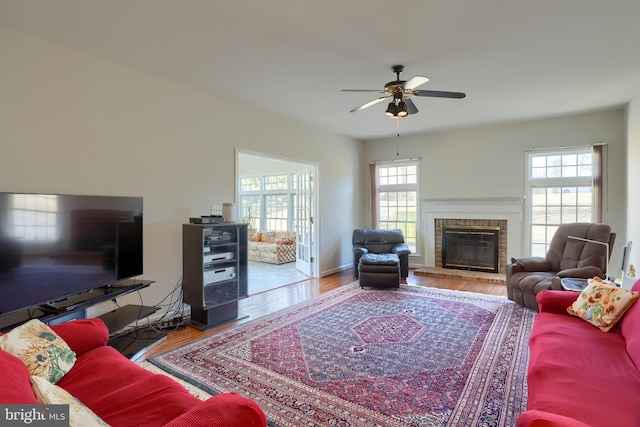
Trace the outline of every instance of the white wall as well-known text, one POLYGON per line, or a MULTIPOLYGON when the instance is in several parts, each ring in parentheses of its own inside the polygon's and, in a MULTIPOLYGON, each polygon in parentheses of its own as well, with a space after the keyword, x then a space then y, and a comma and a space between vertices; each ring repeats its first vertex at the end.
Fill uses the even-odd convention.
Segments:
POLYGON ((181 225, 190 217, 208 213, 213 201, 234 201, 235 148, 245 149, 320 163, 319 189, 322 206, 319 228, 321 245, 319 249, 321 274, 333 271, 351 262, 350 234, 361 215, 359 204, 352 202, 360 191, 359 158, 362 144, 245 104, 198 91, 131 69, 8 30, 0 28, 0 49, 2 56, 0 83, 0 122, 2 149, 0 156, 0 191, 144 196, 144 277, 158 282, 143 292, 144 304, 154 304, 172 290, 181 277, 181 225))
MULTIPOLYGON (((582 146, 605 141, 608 145, 608 165, 607 186, 608 202, 604 207, 603 222, 608 223, 618 234, 611 266, 617 266, 619 250, 626 235, 626 119, 623 107, 604 111, 578 115, 495 125, 419 135, 400 136, 398 157, 396 153, 396 138, 369 141, 365 142, 363 163, 401 158, 421 157, 420 198, 476 198, 499 197, 525 197, 525 150, 532 148, 547 148, 565 146, 582 146)), ((412 263, 417 264, 424 261, 415 258, 412 263)), ((419 115, 415 117, 409 116, 408 120, 419 119, 419 115)), ((509 257, 522 255, 509 253, 509 257)), ((419 114, 429 114, 423 111, 419 114)))
POLYGON ((628 173, 627 204, 627 237, 625 242, 629 240, 633 242, 630 261, 635 267, 637 272, 635 278, 629 277, 625 280, 625 287, 630 287, 636 281, 640 279, 640 91, 633 97, 627 109, 628 153, 626 160, 628 173))

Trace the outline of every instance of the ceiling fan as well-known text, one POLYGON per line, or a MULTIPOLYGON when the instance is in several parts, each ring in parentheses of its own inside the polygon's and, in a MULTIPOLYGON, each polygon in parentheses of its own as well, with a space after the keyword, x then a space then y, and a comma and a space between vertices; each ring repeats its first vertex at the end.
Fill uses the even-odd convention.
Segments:
POLYGON ((457 99, 464 98, 467 94, 460 92, 424 90, 416 90, 417 87, 429 81, 428 77, 420 76, 416 76, 406 81, 400 79, 400 74, 404 69, 404 65, 393 65, 392 70, 396 75, 396 80, 386 83, 383 90, 353 89, 343 89, 342 92, 376 92, 385 94, 385 95, 350 110, 350 112, 357 112, 383 101, 391 99, 385 114, 390 117, 404 117, 410 114, 414 114, 419 111, 409 96, 409 95, 430 97, 453 98, 457 99))

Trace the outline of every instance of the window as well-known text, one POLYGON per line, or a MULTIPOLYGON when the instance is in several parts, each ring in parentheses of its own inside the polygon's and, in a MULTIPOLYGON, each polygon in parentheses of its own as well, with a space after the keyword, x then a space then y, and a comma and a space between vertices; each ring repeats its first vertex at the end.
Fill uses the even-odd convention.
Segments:
POLYGON ((593 222, 594 216, 594 188, 593 184, 594 170, 594 157, 589 147, 581 148, 575 148, 558 150, 546 152, 532 152, 528 154, 528 205, 530 217, 530 246, 531 256, 537 256, 544 257, 549 247, 550 242, 557 228, 561 224, 576 222, 593 222))
POLYGON ((250 228, 256 230, 260 230, 260 215, 262 203, 262 197, 258 195, 244 195, 239 198, 240 212, 240 219, 244 222, 248 223, 250 228))
POLYGON ((266 210, 265 214, 266 224, 266 230, 275 230, 280 231, 292 229, 288 227, 288 214, 289 196, 286 194, 271 195, 267 194, 264 197, 266 210))
POLYGON ((376 201, 374 216, 377 220, 375 226, 382 229, 401 229, 404 235, 405 241, 412 252, 417 254, 418 196, 418 161, 408 161, 406 162, 382 163, 376 165, 376 192, 375 197, 376 201))
POLYGON ((279 231, 293 230, 292 217, 290 210, 293 205, 292 201, 294 193, 292 182, 293 182, 293 174, 279 174, 275 175, 266 175, 240 178, 239 191, 240 219, 249 223, 252 230, 279 231))
POLYGON ((52 242, 57 240, 57 219, 58 203, 57 196, 53 195, 41 195, 17 194, 12 196, 12 230, 13 236, 25 241, 31 241, 52 242))

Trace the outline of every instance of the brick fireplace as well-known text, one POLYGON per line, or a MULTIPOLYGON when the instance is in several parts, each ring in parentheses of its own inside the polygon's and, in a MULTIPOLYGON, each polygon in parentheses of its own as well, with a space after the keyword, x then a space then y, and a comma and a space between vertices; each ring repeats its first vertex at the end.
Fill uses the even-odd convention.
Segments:
POLYGON ((457 227, 499 229, 498 238, 498 249, 497 260, 499 273, 504 273, 506 264, 509 257, 517 257, 523 253, 523 215, 524 197, 506 197, 504 198, 472 198, 458 199, 450 198, 421 200, 422 229, 421 233, 424 244, 423 264, 427 267, 443 267, 442 250, 442 228, 450 226, 457 227))
POLYGON ((454 268, 490 272, 503 272, 507 259, 507 220, 478 219, 435 218, 435 267, 454 268), (464 235, 471 235, 471 238, 450 238, 447 243, 446 232, 457 234, 458 231, 464 235), (450 246, 457 244, 466 244, 468 248, 465 255, 460 254, 461 250, 450 246), (458 261, 444 256, 445 248, 450 255, 454 251, 459 254, 458 261), (491 260, 481 254, 486 251, 490 253, 491 260))

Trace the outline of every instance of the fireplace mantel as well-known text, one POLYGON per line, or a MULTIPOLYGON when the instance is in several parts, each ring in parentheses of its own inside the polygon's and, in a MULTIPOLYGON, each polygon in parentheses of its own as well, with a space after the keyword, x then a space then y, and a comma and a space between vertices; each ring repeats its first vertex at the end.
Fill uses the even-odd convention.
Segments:
POLYGON ((422 233, 425 254, 423 260, 426 267, 435 267, 435 249, 436 245, 435 232, 435 219, 495 219, 507 221, 507 251, 510 256, 516 257, 523 253, 523 219, 524 197, 499 197, 497 198, 434 198, 421 200, 422 224, 422 233))

